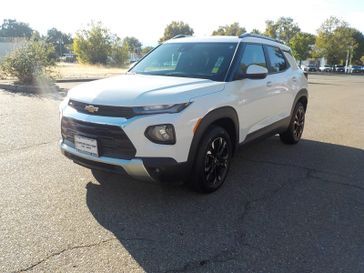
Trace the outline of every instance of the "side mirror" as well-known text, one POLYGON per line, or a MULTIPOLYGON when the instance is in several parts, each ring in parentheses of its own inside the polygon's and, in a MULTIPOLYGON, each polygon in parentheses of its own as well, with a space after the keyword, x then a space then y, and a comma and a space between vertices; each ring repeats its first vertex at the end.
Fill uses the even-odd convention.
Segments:
POLYGON ((251 64, 253 65, 248 66, 245 76, 249 79, 263 79, 267 77, 268 72, 267 68, 263 67, 264 66, 257 65, 251 64))

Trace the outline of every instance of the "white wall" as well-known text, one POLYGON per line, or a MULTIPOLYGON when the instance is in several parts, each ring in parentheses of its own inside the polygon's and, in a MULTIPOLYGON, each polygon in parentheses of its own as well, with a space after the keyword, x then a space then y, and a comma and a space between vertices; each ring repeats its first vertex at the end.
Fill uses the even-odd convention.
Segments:
POLYGON ((8 54, 15 49, 20 47, 26 41, 22 38, 9 39, 1 38, 0 41, 0 60, 6 56, 8 54))

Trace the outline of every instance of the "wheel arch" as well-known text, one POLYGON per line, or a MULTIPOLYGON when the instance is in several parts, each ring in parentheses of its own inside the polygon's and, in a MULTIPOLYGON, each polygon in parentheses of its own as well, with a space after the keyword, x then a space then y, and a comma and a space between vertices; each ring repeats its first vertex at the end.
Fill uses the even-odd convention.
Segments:
POLYGON ((227 130, 230 136, 231 136, 231 140, 233 144, 233 150, 234 152, 239 141, 239 122, 238 115, 236 111, 233 107, 229 106, 225 106, 213 110, 209 112, 203 117, 199 123, 197 130, 195 131, 193 139, 190 148, 188 158, 188 162, 192 163, 194 160, 200 143, 205 134, 210 127, 215 125, 220 126, 227 130))
POLYGON ((305 110, 307 110, 308 98, 308 90, 304 88, 305 89, 302 89, 297 93, 292 106, 291 111, 291 117, 293 113, 295 107, 298 102, 302 102, 305 108, 305 110))

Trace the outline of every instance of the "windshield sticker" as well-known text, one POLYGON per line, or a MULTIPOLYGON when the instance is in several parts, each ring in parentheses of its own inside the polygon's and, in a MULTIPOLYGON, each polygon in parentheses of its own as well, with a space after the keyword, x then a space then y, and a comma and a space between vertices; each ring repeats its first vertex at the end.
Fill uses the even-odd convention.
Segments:
POLYGON ((219 70, 222 63, 224 59, 224 57, 219 57, 216 62, 212 70, 213 75, 214 74, 218 73, 219 70))

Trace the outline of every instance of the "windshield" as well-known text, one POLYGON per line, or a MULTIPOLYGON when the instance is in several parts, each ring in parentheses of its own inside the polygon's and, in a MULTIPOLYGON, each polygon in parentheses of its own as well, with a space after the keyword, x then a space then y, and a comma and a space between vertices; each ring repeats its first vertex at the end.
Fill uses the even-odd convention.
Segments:
POLYGON ((223 81, 227 72, 236 48, 237 43, 166 43, 157 48, 138 63, 130 72, 140 74, 186 77, 210 79, 216 81, 223 81))

